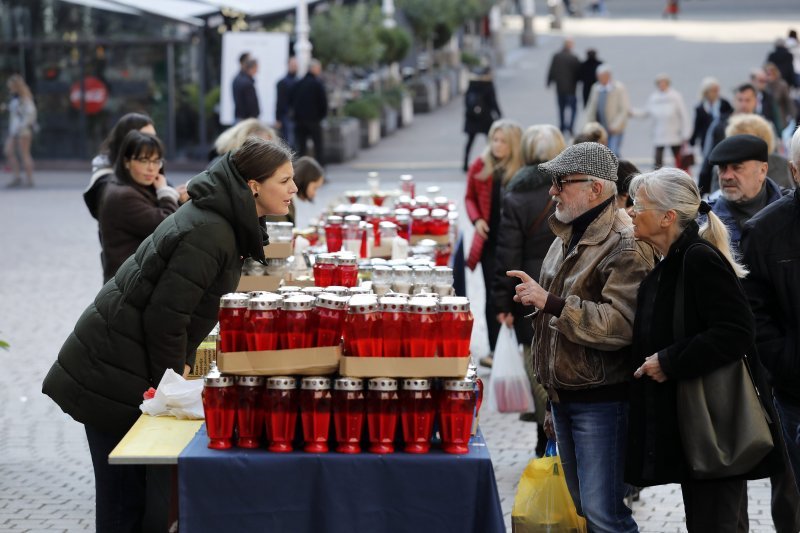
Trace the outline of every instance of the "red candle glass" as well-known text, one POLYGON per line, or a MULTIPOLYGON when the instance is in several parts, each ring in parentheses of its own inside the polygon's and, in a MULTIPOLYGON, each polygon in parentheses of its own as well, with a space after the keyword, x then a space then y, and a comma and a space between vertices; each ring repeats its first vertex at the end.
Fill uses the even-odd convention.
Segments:
POLYGON ((236 415, 236 390, 233 376, 221 375, 215 365, 204 378, 204 386, 202 394, 202 399, 207 432, 209 439, 208 449, 231 449, 236 415))
POLYGON ((326 218, 325 230, 326 246, 329 253, 339 252, 341 250, 343 242, 343 229, 342 224, 343 220, 341 216, 332 215, 326 218))
POLYGON ((347 304, 348 298, 325 293, 318 295, 315 305, 314 312, 316 316, 317 332, 316 346, 322 347, 329 346, 339 346, 341 342, 347 310, 347 304))
POLYGON ((220 325, 219 342, 219 351, 226 352, 247 351, 246 331, 245 324, 246 324, 245 315, 247 311, 247 305, 249 298, 246 293, 230 293, 222 296, 220 300, 220 305, 218 316, 220 325))
POLYGON ((430 448, 430 442, 432 435, 435 410, 435 404, 431 390, 431 382, 427 379, 404 379, 403 384, 403 389, 400 394, 400 403, 403 438, 405 445, 404 449, 406 453, 427 453, 430 448))
POLYGON ((383 357, 403 357, 405 354, 403 349, 404 339, 408 334, 405 330, 405 325, 407 313, 407 301, 403 298, 387 296, 380 299, 382 342, 382 348, 383 357))
POLYGON ((360 227, 361 243, 359 257, 363 259, 369 258, 371 250, 370 239, 372 237, 374 241, 374 234, 375 228, 374 224, 366 222, 361 222, 360 227))
POLYGON ((265 421, 267 437, 269 441, 268 450, 274 452, 292 452, 292 442, 295 432, 297 418, 298 402, 295 378, 286 376, 274 376, 267 379, 265 398, 265 421))
POLYGON ((313 271, 315 285, 318 287, 326 287, 339 284, 336 275, 337 272, 335 256, 331 254, 318 254, 316 256, 313 271))
POLYGON ((439 355, 443 357, 464 357, 469 355, 471 335, 474 319, 470 309, 469 300, 465 297, 442 297, 439 302, 439 331, 440 335, 439 350, 439 355))
POLYGON ((406 330, 407 334, 406 355, 410 357, 434 357, 436 353, 438 337, 437 302, 434 298, 415 297, 410 300, 408 306, 408 312, 406 316, 406 330))
POLYGON ((469 452, 469 443, 474 414, 479 407, 481 399, 476 391, 473 381, 466 379, 456 379, 452 380, 445 380, 438 401, 443 452, 454 454, 465 454, 469 452))
POLYGON ((428 233, 432 235, 443 236, 448 234, 449 228, 448 211, 441 209, 433 209, 430 215, 430 218, 428 224, 428 233))
POLYGON ((405 240, 409 240, 412 228, 412 223, 409 209, 400 208, 395 210, 395 219, 397 226, 397 235, 405 240))
POLYGON ((398 414, 398 407, 397 380, 390 378, 373 378, 368 381, 367 406, 366 404, 369 439, 369 451, 373 453, 393 453, 398 414))
POLYGON ((345 323, 345 346, 349 356, 364 357, 382 357, 382 349, 381 321, 377 299, 374 295, 364 295, 360 294, 351 297, 348 303, 348 312, 345 323))
POLYGON ((264 426, 264 378, 259 376, 236 376, 236 391, 238 404, 237 413, 237 421, 238 437, 237 446, 243 448, 258 448, 260 444, 260 439, 264 426))
POLYGON ((407 174, 400 176, 401 190, 412 199, 415 197, 415 185, 413 180, 413 176, 407 174))
POLYGON ((364 401, 363 382, 360 378, 341 377, 334 381, 333 403, 332 404, 337 445, 336 452, 352 454, 361 452, 360 444, 364 423, 364 401))
POLYGON ((358 260, 355 255, 343 254, 336 257, 336 280, 339 285, 346 287, 355 287, 358 283, 358 260))
POLYGON ((426 208, 417 208, 412 213, 412 224, 411 231, 412 235, 422 235, 429 234, 429 225, 430 211, 426 208))
POLYGON ((271 293, 266 293, 248 300, 248 307, 246 329, 247 349, 251 351, 270 350, 275 350, 279 348, 279 337, 281 329, 281 311, 282 299, 279 295, 271 293))
POLYGON ((283 304, 283 313, 285 332, 282 347, 286 349, 309 348, 314 346, 315 328, 313 309, 316 298, 313 296, 305 294, 297 294, 284 299, 283 304))
POLYGON ((330 379, 326 377, 304 377, 301 382, 300 401, 301 419, 305 444, 304 451, 311 453, 328 453, 328 441, 331 416, 331 393, 330 389, 331 383, 330 379))

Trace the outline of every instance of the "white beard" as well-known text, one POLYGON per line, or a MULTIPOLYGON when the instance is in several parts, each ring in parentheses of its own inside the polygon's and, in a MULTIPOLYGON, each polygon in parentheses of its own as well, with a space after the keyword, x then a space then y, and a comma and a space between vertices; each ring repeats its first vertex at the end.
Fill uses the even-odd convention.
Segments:
POLYGON ((589 210, 588 201, 585 197, 580 199, 576 199, 574 205, 568 206, 558 201, 558 206, 555 212, 556 219, 563 223, 569 224, 582 214, 589 210))

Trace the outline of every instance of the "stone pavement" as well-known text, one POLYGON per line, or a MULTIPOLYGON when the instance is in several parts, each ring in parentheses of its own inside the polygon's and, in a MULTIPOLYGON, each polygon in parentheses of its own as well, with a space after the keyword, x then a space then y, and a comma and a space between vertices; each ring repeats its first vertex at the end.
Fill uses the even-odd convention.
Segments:
MULTIPOLYGON (((11 343, 10 351, 0 351, 0 504, 0 531, 77 531, 93 529, 93 475, 83 429, 40 392, 41 382, 74 323, 100 287, 102 278, 95 221, 88 215, 80 195, 89 173, 49 171, 37 174, 38 186, 33 190, 0 190, 0 338, 11 343)), ((716 74, 725 89, 746 78, 749 69, 763 61, 775 37, 786 35, 786 20, 797 20, 795 1, 694 0, 682 2, 682 19, 676 22, 660 20, 661 1, 610 0, 610 18, 566 19, 564 30, 574 36, 581 56, 589 45, 599 48, 600 57, 614 64, 616 76, 627 84, 634 105, 642 105, 653 87, 652 80, 659 71, 668 71, 689 105, 693 105, 701 77, 716 74)), ((378 170, 385 184, 392 185, 400 173, 413 172, 420 189, 437 184, 447 196, 462 198, 465 178, 458 168, 463 146, 461 101, 456 101, 432 114, 417 117, 415 124, 360 155, 355 162, 329 167, 330 183, 321 190, 318 202, 323 207, 347 189, 364 187, 367 171, 378 170)), ((538 47, 530 49, 517 49, 519 19, 507 18, 506 66, 496 72, 499 100, 505 115, 526 124, 556 121, 555 96, 544 88, 545 70, 552 54, 560 47, 560 34, 548 31, 544 17, 537 18, 538 47)), ((518 422, 517 416, 483 412, 481 423, 491 450, 507 525, 518 478, 536 445, 534 424, 518 422)), ((645 489, 633 512, 643 532, 685 531, 680 493, 675 485, 645 489)), ((769 483, 761 481, 749 484, 751 532, 773 531, 769 514, 769 483)), ((651 157, 647 121, 632 121, 623 146, 623 154, 645 168, 651 157)), ((468 275, 468 290, 476 312, 473 352, 479 357, 489 351, 482 317, 483 293, 480 271, 468 275)), ((191 174, 170 174, 178 182, 191 174)), ((472 228, 463 224, 468 243, 472 228)), ((539 0, 537 13, 544 13, 544 2, 539 0)), ((476 157, 481 146, 473 148, 476 157)))

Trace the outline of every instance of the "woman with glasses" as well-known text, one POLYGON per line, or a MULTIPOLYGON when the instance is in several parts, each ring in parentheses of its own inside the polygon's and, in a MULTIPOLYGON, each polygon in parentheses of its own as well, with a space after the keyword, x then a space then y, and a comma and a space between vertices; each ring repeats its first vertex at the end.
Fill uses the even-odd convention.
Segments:
POLYGON ((638 294, 631 351, 633 379, 630 388, 629 434, 627 448, 626 481, 640 487, 680 482, 686 514, 686 527, 689 532, 736 532, 741 503, 747 480, 762 477, 772 458, 768 455, 763 464, 745 475, 699 480, 691 477, 679 429, 679 418, 693 415, 677 410, 677 382, 705 375, 750 353, 755 337, 754 318, 739 281, 748 271, 732 257, 728 230, 702 199, 694 179, 680 169, 665 168, 634 177, 628 189, 634 200, 632 210, 635 237, 654 246, 663 258, 641 283, 638 294), (707 215, 707 223, 700 228, 695 220, 701 214, 707 215), (682 322, 683 334, 675 333, 676 315, 682 322), (682 302, 682 308, 676 310, 676 302, 682 302))
POLYGON ((162 172, 164 147, 157 137, 132 129, 124 138, 115 163, 115 175, 105 188, 99 209, 98 216, 103 262, 104 283, 108 281, 127 258, 134 253, 143 240, 166 218, 177 210, 180 195, 177 190, 169 186, 162 172))

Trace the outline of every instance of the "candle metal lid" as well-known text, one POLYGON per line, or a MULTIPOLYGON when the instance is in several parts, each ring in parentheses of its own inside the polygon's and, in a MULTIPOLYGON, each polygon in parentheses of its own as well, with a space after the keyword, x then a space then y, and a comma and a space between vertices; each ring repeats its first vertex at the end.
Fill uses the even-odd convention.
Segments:
POLYGON ((403 380, 403 389, 411 391, 423 391, 430 390, 431 386, 431 380, 427 379, 415 378, 407 378, 403 380))
POLYGON ((318 376, 312 376, 310 377, 303 377, 301 383, 301 388, 305 390, 329 390, 331 387, 331 382, 330 378, 326 377, 318 376))
POLYGON ((369 380, 368 385, 369 390, 380 391, 397 391, 397 380, 392 378, 380 377, 382 378, 373 378, 369 380))
POLYGON ((273 376, 268 378, 267 377, 266 387, 269 389, 288 390, 292 390, 296 388, 296 378, 289 376, 273 376))
POLYGON ((334 382, 334 390, 353 391, 363 391, 363 380, 359 378, 347 377, 339 377, 334 382))

